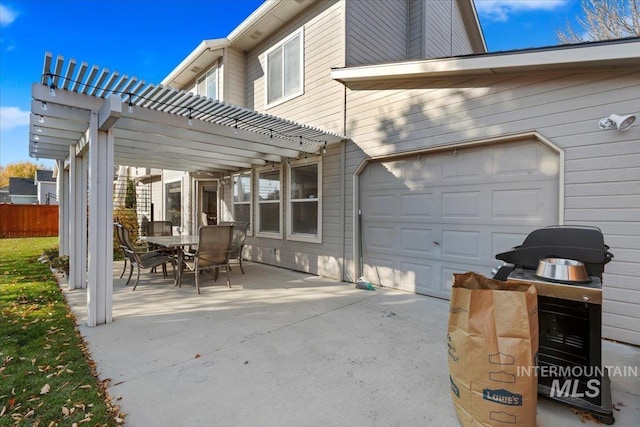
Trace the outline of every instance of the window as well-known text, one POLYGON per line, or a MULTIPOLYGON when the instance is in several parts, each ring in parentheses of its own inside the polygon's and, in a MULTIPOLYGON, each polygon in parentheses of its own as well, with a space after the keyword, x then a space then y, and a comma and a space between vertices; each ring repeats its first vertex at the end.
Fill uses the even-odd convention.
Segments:
POLYGON ((281 170, 270 170, 264 170, 258 173, 258 225, 257 229, 258 233, 266 233, 268 237, 281 237, 281 170))
POLYGON ((251 222, 251 172, 245 172, 234 176, 233 179, 233 215, 234 221, 248 222, 250 224, 249 229, 252 227, 251 222))
POLYGON ((217 100, 218 99, 217 86, 217 66, 209 71, 197 81, 196 88, 196 94, 204 96, 217 100))
POLYGON ((266 59, 267 64, 266 68, 267 72, 266 81, 266 96, 268 105, 274 105, 302 94, 303 90, 303 35, 302 30, 300 30, 267 52, 266 59))
POLYGON ((313 162, 306 161, 293 163, 290 167, 289 180, 289 219, 288 238, 292 240, 300 240, 320 243, 321 239, 321 196, 322 192, 321 185, 321 162, 318 160, 313 162))
POLYGON ((181 196, 182 188, 181 181, 174 182, 168 183, 165 186, 165 220, 170 221, 174 227, 181 227, 181 196))

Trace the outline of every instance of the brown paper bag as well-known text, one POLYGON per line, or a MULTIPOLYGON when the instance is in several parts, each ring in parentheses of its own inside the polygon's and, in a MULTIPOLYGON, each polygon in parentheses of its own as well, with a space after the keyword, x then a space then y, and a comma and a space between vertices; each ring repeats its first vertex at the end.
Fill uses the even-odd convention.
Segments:
POLYGON ((451 394, 458 417, 463 426, 536 426, 537 378, 535 374, 536 354, 538 350, 538 328, 537 295, 534 285, 515 284, 489 279, 481 275, 472 272, 464 274, 455 274, 451 295, 447 340, 448 347, 451 394))

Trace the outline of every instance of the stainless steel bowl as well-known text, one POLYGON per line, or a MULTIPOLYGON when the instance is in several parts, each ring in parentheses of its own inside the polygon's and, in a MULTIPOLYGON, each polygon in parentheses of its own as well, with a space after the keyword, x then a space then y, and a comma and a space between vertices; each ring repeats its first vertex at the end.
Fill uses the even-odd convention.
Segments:
POLYGON ((577 260, 558 258, 545 258, 540 260, 536 272, 536 276, 542 279, 560 283, 587 283, 592 282, 586 271, 585 264, 577 260))

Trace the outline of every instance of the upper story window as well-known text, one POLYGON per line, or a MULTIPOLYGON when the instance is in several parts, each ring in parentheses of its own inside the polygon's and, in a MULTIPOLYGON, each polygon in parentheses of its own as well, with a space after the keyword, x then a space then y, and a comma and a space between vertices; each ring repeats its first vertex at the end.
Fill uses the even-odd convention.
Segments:
POLYGON ((218 98, 217 86, 218 76, 218 69, 217 65, 197 80, 196 89, 196 93, 199 95, 208 97, 217 100, 218 98))
POLYGON ((288 212, 289 224, 287 236, 289 240, 297 240, 320 243, 321 239, 322 219, 321 214, 322 210, 321 203, 322 198, 321 159, 294 162, 290 165, 288 186, 289 190, 288 212))
POLYGON ((293 34, 271 49, 266 54, 266 97, 268 106, 274 105, 302 94, 304 85, 303 64, 303 50, 304 42, 302 29, 293 34))
POLYGON ((245 172, 233 176, 233 221, 246 222, 250 224, 248 232, 252 229, 251 218, 251 197, 252 193, 251 178, 251 171, 245 172))
POLYGON ((280 238, 282 235, 281 230, 282 226, 281 203, 281 169, 273 169, 269 168, 258 172, 257 198, 258 205, 257 210, 257 234, 267 237, 275 237, 280 238))

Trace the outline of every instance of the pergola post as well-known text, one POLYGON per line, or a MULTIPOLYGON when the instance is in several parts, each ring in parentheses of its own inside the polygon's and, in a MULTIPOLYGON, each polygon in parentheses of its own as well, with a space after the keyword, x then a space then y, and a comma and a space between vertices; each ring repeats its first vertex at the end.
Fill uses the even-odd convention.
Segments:
POLYGON ((82 288, 86 287, 86 192, 87 184, 86 180, 87 174, 85 168, 85 163, 82 157, 76 155, 75 146, 70 146, 69 196, 69 226, 68 231, 69 243, 70 268, 68 285, 70 290, 82 288))
POLYGON ((64 160, 57 160, 57 167, 58 173, 56 183, 56 188, 59 210, 58 232, 59 240, 59 256, 69 255, 69 172, 65 169, 64 160))
MULTIPOLYGON (((90 173, 89 212, 89 249, 88 253, 89 267, 89 281, 87 297, 88 310, 87 315, 87 323, 89 327, 112 322, 113 262, 113 185, 114 163, 114 137, 111 123, 105 123, 106 117, 112 117, 111 104, 97 113, 91 113, 89 132, 89 167, 90 173)), ((107 105, 114 103, 106 100, 107 105)))

